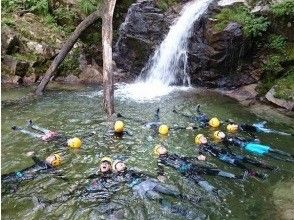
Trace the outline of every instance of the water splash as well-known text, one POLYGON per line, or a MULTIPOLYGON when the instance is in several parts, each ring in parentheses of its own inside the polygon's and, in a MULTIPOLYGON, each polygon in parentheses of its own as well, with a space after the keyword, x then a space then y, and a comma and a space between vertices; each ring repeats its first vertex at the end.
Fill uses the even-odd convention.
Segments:
POLYGON ((150 100, 168 94, 176 89, 183 89, 172 85, 190 86, 190 78, 187 72, 187 64, 188 54, 187 56, 188 39, 191 35, 191 30, 195 21, 198 20, 207 9, 209 5, 213 0, 198 0, 187 4, 183 9, 180 16, 171 27, 166 37, 142 71, 140 76, 135 83, 127 86, 119 87, 117 94, 124 94, 133 99, 143 99, 150 100), (145 74, 145 77, 141 76, 145 74))

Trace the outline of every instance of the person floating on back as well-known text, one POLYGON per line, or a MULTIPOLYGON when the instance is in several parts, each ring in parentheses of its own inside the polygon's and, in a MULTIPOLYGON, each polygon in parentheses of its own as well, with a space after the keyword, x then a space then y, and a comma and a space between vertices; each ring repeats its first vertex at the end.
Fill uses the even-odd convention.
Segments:
POLYGON ((158 175, 160 179, 164 178, 164 165, 170 167, 174 169, 187 178, 193 181, 204 189, 209 192, 217 193, 218 190, 200 176, 204 174, 217 176, 216 175, 234 179, 243 178, 227 172, 215 168, 204 166, 198 165, 191 162, 190 161, 191 158, 183 157, 179 156, 175 154, 169 154, 166 148, 158 144, 154 149, 154 153, 159 157, 157 162, 158 166, 158 175))
POLYGON ((50 142, 55 142, 55 145, 59 147, 66 147, 68 146, 72 148, 80 148, 82 143, 80 139, 76 137, 72 138, 69 138, 55 131, 52 131, 48 129, 40 127, 34 124, 33 123, 30 119, 27 125, 30 129, 34 130, 35 132, 16 126, 11 127, 14 131, 18 131, 22 133, 26 134, 32 137, 40 139, 43 141, 50 142))
POLYGON ((291 154, 277 149, 274 149, 270 146, 259 143, 256 139, 252 140, 253 139, 247 139, 239 137, 233 136, 225 136, 222 140, 223 144, 228 147, 233 146, 238 147, 247 152, 254 155, 259 156, 268 156, 275 159, 290 162, 294 162, 294 155, 291 154))
POLYGON ((34 162, 34 164, 28 167, 21 170, 12 172, 7 174, 2 174, 1 177, 1 181, 2 187, 8 186, 10 184, 17 184, 26 180, 30 180, 35 178, 41 174, 51 173, 52 174, 59 174, 59 173, 55 168, 59 166, 60 165, 62 160, 60 155, 58 154, 52 154, 49 156, 44 160, 39 159, 39 158, 34 155, 34 152, 29 152, 28 151, 27 156, 31 156, 31 157, 34 162))
POLYGON ((173 111, 174 113, 179 114, 185 117, 190 119, 192 123, 198 123, 200 127, 205 127, 210 126, 214 128, 215 128, 219 127, 221 123, 218 118, 214 117, 210 119, 209 118, 205 113, 200 110, 200 104, 197 105, 197 111, 196 109, 197 115, 190 115, 182 113, 181 113, 175 109, 173 111))
POLYGON ((226 127, 228 132, 233 133, 239 131, 243 131, 253 133, 273 133, 282 135, 293 136, 293 134, 286 133, 284 132, 278 131, 265 127, 266 123, 267 123, 266 121, 258 123, 255 123, 251 125, 249 124, 238 124, 233 121, 233 120, 230 119, 226 121, 228 122, 227 127, 226 127))
MULTIPOLYGON (((273 170, 274 168, 266 164, 253 159, 232 153, 230 150, 226 150, 218 147, 208 142, 206 138, 203 134, 198 134, 195 138, 195 142, 198 146, 199 154, 202 155, 209 155, 214 157, 220 160, 221 161, 240 168, 247 171, 250 177, 251 176, 255 176, 263 179, 266 176, 262 174, 255 171, 250 168, 249 168, 244 164, 246 163, 262 168, 266 169, 273 170)), ((214 134, 214 138, 218 139, 226 137, 224 133, 220 131, 215 131, 214 134)), ((203 157, 203 161, 207 158, 203 157)))

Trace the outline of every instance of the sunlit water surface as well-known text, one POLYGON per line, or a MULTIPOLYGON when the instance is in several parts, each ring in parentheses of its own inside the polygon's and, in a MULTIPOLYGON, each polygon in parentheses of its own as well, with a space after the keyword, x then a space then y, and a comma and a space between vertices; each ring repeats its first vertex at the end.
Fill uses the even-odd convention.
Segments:
MULTIPOLYGON (((143 201, 134 197, 127 187, 113 194, 110 205, 95 201, 81 201, 77 199, 73 199, 67 202, 43 206, 36 198, 47 200, 59 197, 70 190, 73 186, 83 182, 84 178, 95 171, 100 158, 105 155, 124 158, 129 167, 152 174, 156 174, 156 160, 152 152, 154 145, 160 143, 166 144, 170 152, 186 156, 196 155, 194 140, 195 134, 199 132, 206 134, 211 138, 213 130, 205 129, 198 131, 184 130, 172 131, 167 138, 151 136, 152 132, 140 123, 133 120, 125 120, 126 128, 134 136, 125 136, 121 141, 105 134, 111 129, 111 125, 102 109, 101 93, 92 87, 85 90, 69 91, 56 90, 47 92, 44 98, 20 101, 13 104, 2 106, 1 170, 2 174, 22 169, 33 164, 31 159, 26 157, 24 153, 34 150, 41 159, 53 152, 61 152, 53 144, 40 141, 12 131, 11 125, 26 126, 27 119, 32 119, 35 123, 53 130, 57 130, 68 136, 81 136, 92 131, 96 131, 96 135, 84 140, 81 150, 76 151, 68 149, 64 151, 64 162, 60 168, 70 180, 66 181, 47 175, 41 175, 36 179, 22 183, 17 192, 2 197, 2 219, 9 219, 145 219, 182 219, 189 218, 171 212, 161 206, 155 201, 143 201)), ((204 177, 219 188, 224 189, 225 201, 220 202, 209 196, 196 185, 188 181, 171 169, 166 169, 168 183, 175 186, 184 194, 188 194, 195 197, 199 196, 204 199, 196 206, 186 202, 167 197, 167 201, 190 210, 193 216, 198 216, 201 212, 211 219, 275 219, 280 215, 274 204, 274 199, 272 195, 274 188, 286 182, 293 182, 293 164, 281 162, 265 158, 269 163, 277 166, 282 170, 277 172, 268 172, 269 178, 264 181, 251 178, 243 182, 214 177, 204 177)), ((186 126, 190 123, 186 118, 180 117, 171 112, 175 105, 185 111, 196 112, 196 104, 201 104, 204 111, 210 116, 216 116, 224 120, 230 118, 240 122, 249 123, 257 122, 262 120, 234 101, 226 97, 210 92, 192 89, 185 91, 177 90, 163 97, 143 102, 137 102, 127 96, 122 91, 118 92, 115 101, 116 111, 127 117, 151 122, 156 109, 160 108, 161 121, 171 126, 175 124, 186 126)), ((265 143, 286 151, 293 152, 293 137, 263 134, 257 136, 265 143)), ((28 93, 32 88, 2 89, 2 100, 16 99, 28 93)), ((293 124, 273 123, 269 122, 268 126, 275 129, 293 133, 293 124)), ((210 157, 208 162, 223 169, 240 174, 241 170, 221 163, 210 157)))

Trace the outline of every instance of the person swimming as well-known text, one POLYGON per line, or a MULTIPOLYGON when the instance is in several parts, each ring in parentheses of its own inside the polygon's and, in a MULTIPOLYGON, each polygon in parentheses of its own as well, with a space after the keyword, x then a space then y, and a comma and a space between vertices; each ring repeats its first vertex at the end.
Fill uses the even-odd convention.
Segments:
POLYGON ((216 176, 222 176, 227 178, 238 179, 243 179, 243 175, 241 176, 237 176, 234 174, 223 171, 219 169, 214 168, 205 166, 197 165, 191 162, 190 162, 189 158, 182 157, 175 154, 169 154, 166 148, 158 144, 154 149, 154 153, 158 156, 157 166, 158 164, 158 174, 159 178, 163 178, 164 174, 164 165, 170 167, 174 169, 187 178, 193 181, 204 189, 209 192, 216 193, 218 192, 218 189, 213 186, 205 180, 200 176, 204 174, 216 176))
MULTIPOLYGON (((56 166, 57 167, 61 164, 62 160, 61 156, 58 154, 52 154, 49 156, 44 160, 39 159, 38 157, 34 155, 34 151, 33 153, 32 151, 27 153, 27 156, 31 157, 34 163, 34 164, 28 167, 21 170, 12 172, 7 174, 2 174, 1 177, 1 183, 3 188, 4 188, 9 185, 17 185, 23 181, 35 179, 37 177, 42 174, 59 174, 61 173, 56 170, 56 166)), ((14 187, 14 192, 17 188, 18 187, 14 187)))
POLYGON ((221 123, 219 119, 215 117, 214 117, 210 119, 209 118, 205 113, 200 110, 200 104, 198 104, 196 108, 197 108, 196 112, 197 114, 195 115, 182 113, 177 110, 174 107, 173 112, 189 119, 191 122, 199 124, 199 125, 201 128, 210 126, 214 128, 215 128, 219 127, 221 123))
POLYGON ((164 199, 163 195, 165 196, 169 196, 196 204, 199 203, 200 199, 187 196, 183 195, 174 187, 170 185, 162 183, 153 177, 147 174, 133 170, 127 168, 126 164, 120 160, 115 160, 112 167, 115 174, 116 181, 124 183, 133 190, 134 195, 142 199, 146 199, 155 200, 159 201, 163 208, 168 208, 171 212, 175 211, 182 216, 187 216, 189 213, 189 211, 183 207, 180 207, 176 205, 172 204, 164 199))
POLYGON ((242 131, 253 133, 273 133, 281 135, 293 136, 293 134, 290 134, 285 132, 277 131, 273 129, 268 128, 265 126, 267 122, 265 121, 257 123, 251 124, 253 125, 247 124, 238 124, 233 121, 233 120, 230 119, 226 121, 228 122, 228 123, 226 127, 228 132, 235 133, 233 132, 242 131))
MULTIPOLYGON (((246 166, 245 163, 253 165, 257 167, 272 170, 274 170, 274 167, 272 167, 266 164, 256 160, 254 160, 248 157, 246 157, 232 153, 230 150, 226 150, 218 147, 210 143, 208 143, 207 138, 202 134, 198 134, 195 138, 195 142, 198 146, 198 150, 200 155, 207 155, 207 154, 216 158, 223 162, 240 168, 247 171, 249 176, 255 176, 259 178, 264 179, 265 175, 257 172, 246 166)), ((215 131, 214 134, 215 139, 221 139, 225 137, 225 134, 221 131, 215 131)), ((205 156, 202 160, 206 160, 205 156)))
POLYGON ((37 132, 30 131, 23 128, 17 126, 13 126, 11 130, 22 132, 20 133, 26 134, 34 138, 37 138, 43 140, 41 141, 50 142, 54 142, 56 146, 60 148, 64 148, 68 146, 72 148, 80 148, 82 143, 80 139, 76 137, 72 138, 69 138, 55 131, 52 131, 48 129, 40 127, 40 126, 33 124, 32 120, 29 120, 27 126, 37 132))
POLYGON ((235 146, 251 154, 258 156, 268 156, 275 159, 290 162, 294 162, 294 155, 277 149, 273 149, 272 147, 259 143, 255 138, 254 140, 250 139, 246 139, 241 137, 233 136, 225 136, 222 140, 223 144, 228 147, 231 146, 235 146))

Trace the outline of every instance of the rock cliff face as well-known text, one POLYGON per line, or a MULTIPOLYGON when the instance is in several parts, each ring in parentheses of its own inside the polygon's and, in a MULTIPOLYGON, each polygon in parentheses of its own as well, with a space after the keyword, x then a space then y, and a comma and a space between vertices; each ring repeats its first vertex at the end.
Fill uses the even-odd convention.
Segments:
POLYGON ((140 2, 132 4, 127 13, 125 20, 121 25, 119 31, 119 39, 115 45, 114 52, 114 59, 118 67, 131 74, 139 74, 144 65, 148 60, 148 59, 155 49, 163 40, 167 32, 172 20, 165 14, 161 10, 156 7, 153 1, 140 1, 140 2))
MULTIPOLYGON (((188 43, 189 46, 187 71, 191 77, 192 84, 213 87, 236 87, 256 82, 259 78, 259 73, 253 74, 248 74, 242 68, 242 75, 237 74, 242 60, 250 48, 248 43, 242 33, 241 25, 234 23, 230 23, 222 32, 217 32, 213 30, 213 26, 214 20, 209 17, 219 9, 216 3, 212 3, 207 11, 201 19, 195 22, 192 33, 188 43)), ((156 48, 164 38, 169 29, 170 25, 176 17, 169 12, 164 13, 156 7, 153 1, 147 0, 136 2, 130 7, 124 23, 121 25, 119 33, 120 37, 115 46, 115 59, 117 66, 132 75, 138 75, 156 48)), ((247 72, 253 72, 250 68, 247 72)))

